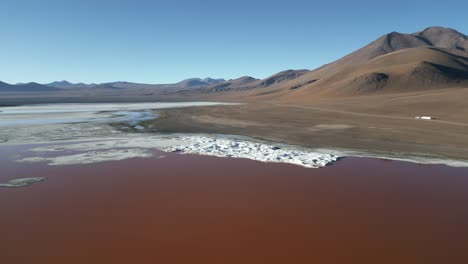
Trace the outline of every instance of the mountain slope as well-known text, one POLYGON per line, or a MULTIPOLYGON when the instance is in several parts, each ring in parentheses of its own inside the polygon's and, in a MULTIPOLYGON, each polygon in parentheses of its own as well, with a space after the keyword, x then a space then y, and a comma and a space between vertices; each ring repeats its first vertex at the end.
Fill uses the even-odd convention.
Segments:
POLYGON ((422 31, 411 34, 404 34, 396 32, 392 32, 383 36, 366 46, 332 63, 323 66, 313 71, 305 77, 308 78, 319 79, 334 73, 345 67, 358 65, 376 57, 380 56, 404 49, 429 46, 442 48, 446 49, 450 52, 454 52, 454 50, 464 51, 468 50, 468 37, 465 35, 452 29, 439 27, 431 27, 422 31))

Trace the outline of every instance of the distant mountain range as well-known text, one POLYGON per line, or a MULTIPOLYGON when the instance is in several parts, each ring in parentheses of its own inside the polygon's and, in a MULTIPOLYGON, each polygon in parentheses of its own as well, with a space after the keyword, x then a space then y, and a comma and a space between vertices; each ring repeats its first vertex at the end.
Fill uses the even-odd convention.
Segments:
POLYGON ((2 82, 0 82, 0 91, 5 92, 47 92, 60 91, 62 90, 54 87, 53 87, 32 82, 31 83, 19 84, 14 85, 2 82))
POLYGON ((88 88, 92 88, 98 86, 98 84, 94 84, 76 83, 71 83, 67 81, 63 80, 64 81, 56 81, 51 83, 45 84, 46 86, 53 87, 61 89, 71 89, 88 88))
POLYGON ((91 90, 108 90, 131 89, 153 89, 157 90, 166 89, 183 89, 204 87, 224 82, 224 79, 217 79, 207 78, 203 79, 199 78, 193 78, 172 84, 146 84, 126 82, 119 81, 119 82, 102 83, 98 84, 93 83, 89 84, 81 83, 72 83, 65 80, 44 84, 33 83, 19 84, 11 84, 0 82, 0 92, 57 92, 61 91, 84 90, 88 89, 91 90))
POLYGON ((116 82, 97 84, 72 83, 65 81, 55 82, 43 85, 35 83, 13 85, 0 82, 0 91, 9 92, 46 92, 69 91, 127 91, 143 91, 151 94, 192 96, 211 96, 223 98, 245 98, 253 100, 264 100, 282 98, 293 100, 306 100, 313 97, 322 96, 357 96, 378 93, 387 93, 430 90, 435 89, 468 87, 468 37, 454 29, 439 27, 429 27, 419 32, 408 34, 393 32, 386 34, 364 47, 334 62, 330 63, 311 71, 307 70, 286 70, 261 80, 248 76, 229 80, 208 78, 204 79, 197 78, 189 79, 173 84, 145 84, 125 82, 116 82))
POLYGON ((206 86, 226 81, 223 79, 217 79, 207 78, 203 79, 197 78, 191 78, 177 83, 171 84, 148 84, 125 82, 114 82, 97 84, 93 83, 92 84, 78 83, 74 84, 67 81, 62 81, 45 84, 47 86, 53 87, 61 89, 71 89, 94 88, 103 88, 110 89, 115 88, 119 89, 134 88, 185 88, 206 86))

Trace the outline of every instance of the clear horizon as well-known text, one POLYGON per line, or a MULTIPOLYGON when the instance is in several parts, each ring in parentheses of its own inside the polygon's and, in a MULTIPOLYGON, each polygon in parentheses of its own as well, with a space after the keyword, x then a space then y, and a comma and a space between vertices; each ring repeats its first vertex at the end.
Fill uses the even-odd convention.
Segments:
POLYGON ((286 4, 273 1, 239 1, 233 2, 207 1, 198 4, 188 1, 64 1, 50 0, 40 1, 4 0, 0 4, 4 14, 0 17, 0 33, 3 37, 0 53, 0 81, 11 83, 47 83, 64 80, 71 82, 98 83, 121 81, 144 83, 173 83, 190 78, 217 78, 232 79, 247 75, 257 78, 264 78, 286 69, 313 69, 340 58, 389 32, 413 33, 431 26, 449 27, 466 34, 468 30, 463 1, 444 1, 443 5, 424 1, 394 1, 392 5, 379 5, 369 1, 357 1, 349 2, 331 1, 311 3, 306 1, 290 1, 286 4))

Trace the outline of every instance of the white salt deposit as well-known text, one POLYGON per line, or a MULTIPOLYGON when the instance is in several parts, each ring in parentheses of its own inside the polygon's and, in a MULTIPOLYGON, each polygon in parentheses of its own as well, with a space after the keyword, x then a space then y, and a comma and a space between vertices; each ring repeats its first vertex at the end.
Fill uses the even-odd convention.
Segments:
POLYGON ((235 139, 198 136, 188 136, 181 139, 190 143, 175 146, 163 147, 162 149, 166 151, 208 155, 222 157, 244 158, 254 160, 265 162, 277 162, 294 164, 310 168, 316 168, 323 167, 337 160, 339 156, 311 151, 300 150, 291 146, 287 146, 283 145, 280 147, 272 145, 249 141, 235 139))
POLYGON ((9 188, 22 187, 28 186, 37 182, 40 182, 45 180, 45 178, 43 177, 33 177, 29 178, 25 178, 15 179, 9 181, 5 183, 0 183, 0 187, 5 187, 9 188))
POLYGON ((293 164, 311 168, 317 168, 325 166, 337 160, 338 156, 310 150, 300 149, 294 146, 284 145, 279 146, 266 143, 255 142, 244 138, 240 139, 231 137, 210 135, 193 135, 189 136, 179 135, 164 136, 160 135, 152 135, 148 136, 144 135, 138 136, 124 137, 71 144, 50 145, 31 149, 32 153, 37 153, 39 156, 20 158, 19 161, 24 162, 46 162, 50 165, 64 165, 97 163, 105 161, 118 160, 137 157, 147 157, 152 156, 150 149, 157 149, 169 152, 178 152, 196 154, 209 155, 221 157, 244 158, 265 162, 280 162, 293 164), (75 153, 69 154, 70 150, 75 153))
POLYGON ((115 161, 138 157, 140 158, 147 157, 151 157, 152 155, 149 151, 142 149, 127 149, 123 150, 119 150, 97 151, 90 151, 83 153, 68 155, 61 155, 53 157, 31 157, 25 158, 18 160, 21 162, 47 162, 48 165, 68 165, 85 164, 98 163, 108 161, 115 161))

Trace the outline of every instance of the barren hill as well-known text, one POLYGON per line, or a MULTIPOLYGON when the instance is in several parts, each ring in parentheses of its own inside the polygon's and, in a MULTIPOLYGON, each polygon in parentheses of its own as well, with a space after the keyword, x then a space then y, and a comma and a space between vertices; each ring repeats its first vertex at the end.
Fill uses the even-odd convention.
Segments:
POLYGON ((332 74, 328 75, 305 87, 289 94, 288 96, 303 96, 311 94, 328 95, 345 95, 349 96, 376 93, 402 92, 409 91, 416 91, 441 88, 460 87, 468 87, 468 57, 455 55, 444 49, 427 47, 419 47, 406 49, 379 56, 354 66, 344 67, 332 74))

